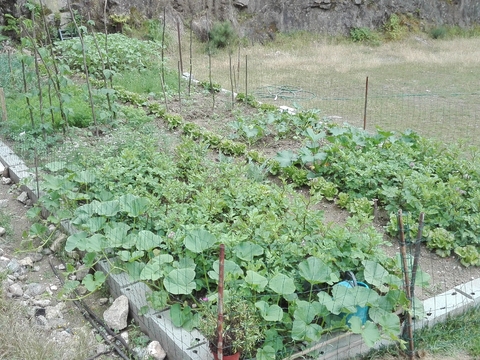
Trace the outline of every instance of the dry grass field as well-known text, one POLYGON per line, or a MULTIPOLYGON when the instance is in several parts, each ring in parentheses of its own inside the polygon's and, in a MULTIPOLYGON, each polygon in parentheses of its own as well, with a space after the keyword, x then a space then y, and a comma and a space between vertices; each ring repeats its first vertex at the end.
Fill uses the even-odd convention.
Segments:
MULTIPOLYGON (((279 36, 276 41, 264 46, 257 44, 242 47, 230 55, 227 51, 221 51, 211 56, 211 71, 212 81, 227 89, 233 88, 235 92, 253 93, 259 101, 294 107, 318 109, 323 116, 362 127, 364 122, 366 80, 368 76, 368 93, 366 119, 367 129, 373 131, 377 126, 387 130, 398 130, 413 129, 424 135, 435 137, 446 142, 465 140, 478 143, 480 132, 480 38, 459 38, 452 40, 435 40, 423 35, 416 35, 402 41, 388 42, 375 46, 322 38, 310 34, 298 34, 287 36, 279 36)), ((192 75, 203 82, 209 79, 209 60, 203 45, 192 43, 192 75)), ((188 71, 190 59, 188 35, 182 42, 184 71, 188 71)), ((178 54, 171 54, 170 61, 176 65, 178 54)))

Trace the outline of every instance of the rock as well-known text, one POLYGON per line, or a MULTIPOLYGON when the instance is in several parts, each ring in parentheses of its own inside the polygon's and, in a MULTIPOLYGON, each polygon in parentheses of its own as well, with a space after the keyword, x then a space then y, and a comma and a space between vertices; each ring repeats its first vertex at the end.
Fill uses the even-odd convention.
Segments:
POLYGON ((18 297, 22 297, 24 293, 21 285, 17 283, 14 283, 8 287, 8 292, 10 293, 11 297, 17 298, 18 297))
POLYGON ((3 167, 2 174, 3 178, 9 178, 9 168, 7 167, 3 167))
POLYGON ((98 344, 96 349, 96 353, 99 355, 105 353, 109 349, 107 345, 102 343, 100 344, 98 344))
POLYGON ((7 177, 3 177, 1 181, 3 185, 8 185, 12 183, 12 180, 11 179, 7 177))
POLYGON ((50 306, 45 309, 45 316, 47 320, 55 319, 58 318, 62 319, 63 318, 63 314, 62 311, 65 307, 65 303, 61 302, 54 306, 50 306))
POLYGON ((47 307, 51 305, 51 300, 47 299, 43 299, 37 300, 33 299, 31 302, 31 303, 33 306, 37 306, 43 308, 47 307))
POLYGON ((59 264, 57 268, 59 269, 57 270, 65 270, 66 269, 65 265, 61 264, 59 264))
POLYGON ((20 272, 21 268, 21 266, 17 260, 16 259, 12 259, 7 265, 7 270, 12 273, 15 273, 20 272))
POLYGON ((40 295, 44 293, 46 289, 45 285, 37 283, 31 283, 27 285, 27 289, 25 291, 25 295, 29 296, 30 297, 34 297, 40 295))
POLYGON ((100 305, 102 306, 107 304, 109 300, 108 298, 102 298, 98 299, 99 306, 100 305))
POLYGON ((67 238, 67 236, 66 235, 62 233, 54 240, 50 247, 50 250, 53 252, 57 252, 63 249, 63 246, 67 238))
POLYGON ((161 360, 165 359, 166 355, 165 351, 158 341, 153 341, 148 345, 147 350, 147 354, 152 357, 156 360, 161 360))
POLYGON ((109 308, 104 312, 103 317, 108 327, 115 330, 124 330, 127 326, 127 320, 129 308, 128 299, 125 295, 122 295, 117 298, 109 308))
POLYGON ((28 199, 28 194, 26 192, 22 192, 17 198, 18 201, 24 204, 26 204, 28 199))
POLYGON ((33 266, 33 262, 32 258, 28 256, 18 262, 20 266, 28 267, 32 268, 33 266))
POLYGON ((6 233, 6 229, 2 227, 0 227, 0 236, 2 236, 6 233))
POLYGON ((127 345, 129 344, 129 335, 128 331, 123 331, 120 335, 123 340, 124 340, 127 345))
POLYGON ((77 280, 81 282, 89 272, 91 270, 85 266, 83 264, 79 266, 75 273, 77 280))
POLYGON ((82 296, 86 295, 88 291, 86 287, 82 285, 81 285, 77 287, 76 290, 79 295, 82 296))
POLYGON ((39 262, 43 259, 43 256, 41 252, 37 252, 31 255, 30 256, 30 257, 34 263, 39 262))
POLYGON ((0 208, 7 208, 8 204, 8 199, 1 199, 0 202, 0 208))

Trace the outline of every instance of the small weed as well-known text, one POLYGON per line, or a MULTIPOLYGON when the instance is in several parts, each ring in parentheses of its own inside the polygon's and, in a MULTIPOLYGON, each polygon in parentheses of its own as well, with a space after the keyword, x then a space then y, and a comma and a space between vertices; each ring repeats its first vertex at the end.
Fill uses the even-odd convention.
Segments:
POLYGON ((359 28, 355 28, 351 29, 350 33, 350 37, 353 42, 359 42, 366 43, 374 45, 378 45, 380 44, 380 40, 378 34, 370 29, 365 27, 361 27, 359 28))

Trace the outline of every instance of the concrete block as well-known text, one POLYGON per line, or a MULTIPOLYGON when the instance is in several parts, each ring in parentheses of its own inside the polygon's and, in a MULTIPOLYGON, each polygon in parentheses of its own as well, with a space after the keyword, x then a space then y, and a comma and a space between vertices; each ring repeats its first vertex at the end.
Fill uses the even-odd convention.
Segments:
POLYGON ((175 327, 172 322, 169 313, 169 309, 152 315, 145 315, 146 322, 152 332, 148 335, 160 342, 165 350, 169 359, 174 360, 209 360, 214 358, 210 351, 206 340, 201 333, 196 330, 190 332, 184 329, 175 327))
POLYGON ((10 154, 6 154, 3 158, 3 162, 5 166, 12 167, 24 164, 22 159, 16 155, 12 153, 8 153, 10 154))
POLYGON ((469 307, 473 305, 474 301, 455 289, 451 289, 451 290, 428 299, 423 302, 425 313, 426 314, 424 318, 415 320, 414 325, 416 330, 424 326, 428 326, 431 327, 437 323, 445 321, 448 316, 453 316, 458 315, 465 311, 469 307))
POLYGON ((116 298, 122 294, 122 288, 129 286, 133 283, 128 274, 122 272, 118 273, 115 271, 111 272, 111 268, 109 263, 105 260, 99 262, 96 266, 97 270, 102 271, 106 274, 109 274, 106 281, 109 288, 110 294, 111 292, 112 297, 116 298))
POLYGON ((478 278, 466 283, 456 287, 455 290, 456 290, 468 298, 473 300, 475 305, 479 305, 480 303, 480 278, 478 278))
POLYGON ((141 329, 148 334, 150 331, 148 327, 150 325, 145 320, 145 316, 150 315, 152 316, 157 312, 149 306, 147 299, 148 295, 152 293, 152 290, 145 284, 141 282, 137 282, 126 286, 120 289, 120 293, 126 296, 129 300, 129 304, 130 312, 131 316, 135 319, 136 323, 140 325, 141 329))

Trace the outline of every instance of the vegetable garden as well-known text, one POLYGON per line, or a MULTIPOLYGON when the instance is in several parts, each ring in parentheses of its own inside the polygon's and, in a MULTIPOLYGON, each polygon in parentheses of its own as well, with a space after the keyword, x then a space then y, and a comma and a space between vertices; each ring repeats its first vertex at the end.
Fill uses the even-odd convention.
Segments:
MULTIPOLYGON (((445 145, 411 131, 400 133, 379 129, 374 134, 322 118, 318 110, 299 110, 292 114, 258 102, 249 94, 239 94, 230 109, 234 120, 210 130, 167 110, 176 95, 177 79, 181 85, 177 96, 188 101, 191 90, 176 72, 163 66, 159 42, 143 42, 117 34, 107 36, 90 32, 87 25, 80 27, 82 37, 39 47, 34 24, 24 23, 26 33, 19 52, 0 54, 0 71, 10 117, 2 126, 2 134, 32 160, 43 195, 28 214, 37 221, 30 230, 30 238, 50 241, 48 223, 60 227, 62 221, 68 220, 79 230, 67 238, 65 252, 79 252, 83 263, 94 270, 81 281, 69 280, 64 289, 65 295, 82 285, 92 292, 102 287, 108 275, 94 269, 97 262, 107 259, 115 271, 125 271, 133 280, 145 282, 154 290, 148 300, 151 307, 158 310, 168 308, 175 325, 187 329, 199 328, 202 317, 216 301, 219 272, 219 244, 225 244, 226 298, 247 300, 258 334, 255 343, 243 348, 243 358, 282 359, 317 342, 326 334, 346 330, 360 334, 370 347, 382 338, 404 342, 400 336, 402 323, 399 308, 421 318, 423 305, 415 297, 408 299, 404 289, 401 258, 390 258, 381 250, 386 241, 373 225, 375 204, 390 216, 386 231, 395 239, 399 232, 398 209, 409 215, 406 227, 408 240, 417 237, 419 214, 426 214, 422 242, 441 257, 454 254, 464 266, 480 266, 480 202, 478 149, 461 145, 445 145), (156 76, 157 95, 128 91, 128 75, 133 71, 147 79, 156 76), (350 213, 344 225, 325 223, 321 202, 333 202, 350 213), (281 149, 275 157, 267 156, 261 147, 283 139, 293 139, 294 147, 281 149), (339 285, 349 271, 369 287, 347 287, 339 285), (369 307, 369 318, 364 320, 354 315, 359 307, 369 307), (42 207, 50 213, 46 220, 41 217, 42 207)), ((197 86, 192 92, 202 93, 209 102, 216 89, 197 86)), ((428 285, 429 276, 420 270, 416 276, 417 285, 428 285)), ((67 273, 75 273, 73 261, 67 267, 67 273)))

